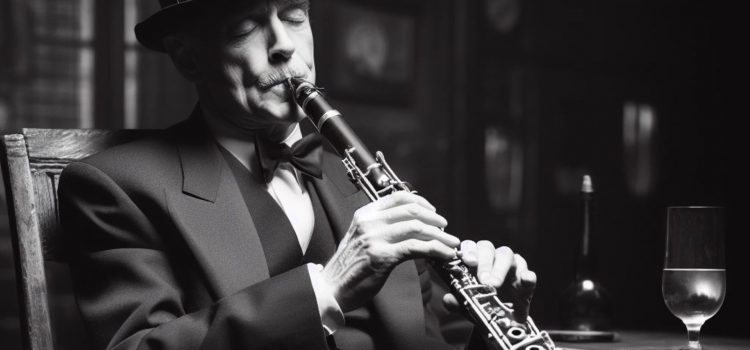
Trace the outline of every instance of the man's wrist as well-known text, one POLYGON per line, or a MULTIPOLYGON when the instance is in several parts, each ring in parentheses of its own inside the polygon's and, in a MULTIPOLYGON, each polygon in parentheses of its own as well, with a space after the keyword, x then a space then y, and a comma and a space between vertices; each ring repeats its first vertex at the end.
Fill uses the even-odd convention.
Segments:
POLYGON ((326 335, 330 335, 334 333, 345 324, 344 315, 334 295, 333 289, 327 281, 322 276, 323 265, 310 263, 307 265, 313 289, 315 295, 322 324, 325 331, 326 335))

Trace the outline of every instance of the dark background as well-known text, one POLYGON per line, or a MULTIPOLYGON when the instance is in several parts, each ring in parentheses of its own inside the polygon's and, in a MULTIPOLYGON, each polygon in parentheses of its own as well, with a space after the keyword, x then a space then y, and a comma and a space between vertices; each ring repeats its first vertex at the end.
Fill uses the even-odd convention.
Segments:
MULTIPOLYGON (((615 324, 618 329, 655 329, 682 332, 682 324, 665 309, 661 293, 666 207, 672 205, 720 205, 726 207, 728 293, 722 310, 703 327, 704 333, 748 336, 743 316, 750 312, 750 289, 741 281, 750 264, 747 248, 745 150, 737 94, 731 81, 740 74, 735 52, 741 46, 735 9, 723 3, 700 1, 490 0, 370 1, 313 1, 312 15, 319 85, 327 87, 331 100, 370 147, 383 151, 400 176, 409 181, 450 219, 449 231, 467 239, 488 239, 508 246, 525 256, 540 278, 531 314, 541 328, 556 328, 559 296, 574 277, 580 227, 579 187, 582 174, 592 175, 596 192, 592 249, 596 262, 596 276, 610 292, 615 304, 615 324), (637 125, 642 135, 636 143, 626 141, 626 132, 637 125)), ((161 128, 183 119, 195 104, 195 92, 178 75, 166 57, 138 47, 131 34, 133 24, 156 9, 156 1, 32 0, 0 0, 0 132, 11 133, 27 127, 161 128)), ((19 349, 19 330, 11 248, 5 208, 0 210, 0 349, 19 349)), ((60 323, 75 319, 76 309, 66 288, 64 266, 55 266, 47 272, 52 281, 51 308, 60 323)), ((61 345, 76 349, 78 328, 59 336, 61 345)))

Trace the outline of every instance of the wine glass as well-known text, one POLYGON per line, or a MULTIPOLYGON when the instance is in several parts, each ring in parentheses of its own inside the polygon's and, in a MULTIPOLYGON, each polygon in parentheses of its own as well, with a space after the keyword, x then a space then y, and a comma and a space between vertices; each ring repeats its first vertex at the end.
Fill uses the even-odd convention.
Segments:
POLYGON ((699 338, 700 329, 704 322, 716 314, 724 301, 726 286, 725 268, 724 211, 722 207, 696 206, 687 207, 668 207, 665 261, 662 280, 662 292, 665 303, 671 313, 681 320, 687 328, 689 349, 701 349, 699 338))

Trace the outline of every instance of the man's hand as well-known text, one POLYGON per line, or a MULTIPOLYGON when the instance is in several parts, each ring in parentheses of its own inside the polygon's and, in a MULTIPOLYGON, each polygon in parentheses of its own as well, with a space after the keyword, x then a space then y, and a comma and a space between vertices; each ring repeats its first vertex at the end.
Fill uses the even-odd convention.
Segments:
MULTIPOLYGON (((461 243, 461 258, 468 267, 476 269, 476 275, 481 283, 490 285, 498 289, 506 282, 510 284, 513 300, 514 316, 517 322, 525 322, 527 317, 537 278, 535 273, 528 269, 527 263, 524 258, 514 252, 509 248, 504 246, 496 249, 490 241, 482 241, 476 242, 467 240, 461 243)), ((449 293, 444 296, 443 300, 447 308, 454 310, 460 309, 459 303, 453 295, 449 293)))
POLYGON ((435 208, 422 197, 408 192, 397 192, 370 203, 356 211, 349 229, 332 258, 322 270, 322 278, 331 286, 334 296, 343 312, 355 309, 365 304, 380 290, 393 268, 403 261, 418 258, 426 258, 449 259, 455 257, 455 248, 459 246, 459 239, 442 231, 439 227, 446 227, 447 221, 435 212, 435 208))

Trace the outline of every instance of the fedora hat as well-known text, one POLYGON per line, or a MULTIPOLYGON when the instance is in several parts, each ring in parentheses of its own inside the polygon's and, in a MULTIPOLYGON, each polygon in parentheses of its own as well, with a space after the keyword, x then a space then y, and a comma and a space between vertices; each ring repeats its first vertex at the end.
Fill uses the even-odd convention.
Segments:
POLYGON ((176 30, 185 26, 193 25, 197 25, 197 19, 208 10, 217 9, 229 1, 223 0, 158 0, 162 8, 135 26, 135 34, 138 41, 144 46, 150 49, 162 52, 166 52, 163 42, 164 37, 176 30))

